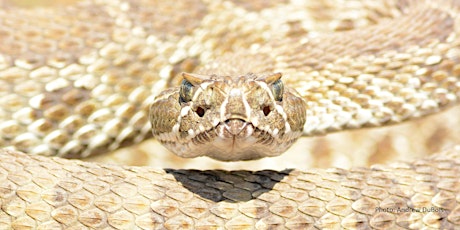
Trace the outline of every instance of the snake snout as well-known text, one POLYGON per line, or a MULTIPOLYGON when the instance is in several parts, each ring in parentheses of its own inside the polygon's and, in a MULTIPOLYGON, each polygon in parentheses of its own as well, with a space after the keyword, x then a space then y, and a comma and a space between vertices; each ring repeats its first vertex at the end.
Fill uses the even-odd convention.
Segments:
POLYGON ((229 119, 225 120, 225 128, 229 133, 233 135, 237 135, 242 132, 245 127, 247 126, 247 122, 245 120, 237 118, 231 118, 233 119, 229 119))

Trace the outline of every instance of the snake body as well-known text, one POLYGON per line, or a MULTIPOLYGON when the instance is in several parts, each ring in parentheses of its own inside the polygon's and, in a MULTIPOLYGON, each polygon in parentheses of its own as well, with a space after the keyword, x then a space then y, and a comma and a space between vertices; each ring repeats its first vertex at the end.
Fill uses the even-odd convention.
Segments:
MULTIPOLYGON (((4 148, 0 153, 0 227, 17 229, 82 228, 146 229, 199 228, 259 229, 278 228, 364 228, 433 228, 452 229, 460 227, 460 150, 455 148, 409 163, 395 163, 367 168, 269 171, 176 170, 91 163, 54 157, 37 156, 83 157, 137 142, 150 136, 149 109, 159 91, 173 85, 181 72, 199 72, 219 75, 257 73, 282 73, 284 84, 296 90, 305 102, 306 123, 301 129, 304 135, 315 135, 342 130, 393 124, 431 114, 456 103, 460 97, 459 1, 352 1, 336 6, 337 11, 312 11, 313 19, 320 19, 318 23, 310 24, 304 20, 306 8, 320 9, 335 6, 332 2, 306 6, 299 2, 181 1, 169 3, 162 1, 98 1, 94 0, 55 9, 34 9, 4 8, 0 17, 0 93, 2 97, 0 112, 0 142, 4 148)), ((164 127, 174 126, 178 118, 165 111, 164 127)))

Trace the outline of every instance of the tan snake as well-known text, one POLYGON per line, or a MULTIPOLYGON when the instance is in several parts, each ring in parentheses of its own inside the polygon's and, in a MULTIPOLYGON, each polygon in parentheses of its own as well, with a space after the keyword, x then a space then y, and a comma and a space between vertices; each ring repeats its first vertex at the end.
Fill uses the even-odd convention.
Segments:
MULTIPOLYGON (((29 9, 5 8, 0 16, 0 91, 2 99, 0 111, 1 145, 33 154, 56 155, 70 157, 85 156, 140 141, 149 135, 148 108, 159 91, 175 81, 174 76, 183 71, 192 72, 197 65, 217 63, 230 57, 251 57, 251 72, 282 72, 284 84, 296 89, 307 102, 307 120, 303 133, 310 135, 346 129, 395 123, 432 113, 457 102, 459 94, 459 60, 458 15, 460 3, 456 1, 351 1, 335 7, 331 1, 310 8, 317 9, 328 6, 339 11, 318 11, 312 18, 325 20, 312 25, 299 19, 304 17, 302 2, 287 3, 198 1, 168 2, 118 1, 91 1, 74 6, 54 9, 29 9), (327 25, 335 25, 335 30, 357 29, 350 31, 329 33, 327 25), (337 12, 351 12, 358 18, 349 18, 337 12), (329 18, 339 18, 339 24, 330 23, 329 18)), ((435 228, 452 229, 460 227, 460 150, 456 148, 410 163, 395 163, 368 168, 262 171, 178 170, 108 165, 30 155, 3 149, 0 158, 0 228, 71 228, 75 229, 88 228, 146 229, 159 228, 299 228, 435 228)), ((238 70, 245 72, 246 68, 230 62, 238 70)))

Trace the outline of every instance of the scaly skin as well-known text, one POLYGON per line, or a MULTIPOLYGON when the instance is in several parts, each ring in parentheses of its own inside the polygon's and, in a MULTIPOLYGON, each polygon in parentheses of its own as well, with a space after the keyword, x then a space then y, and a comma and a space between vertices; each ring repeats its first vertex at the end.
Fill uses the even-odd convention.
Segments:
MULTIPOLYGON (((0 15, 0 91, 2 98, 0 109, 0 145, 35 154, 82 157, 137 142, 149 136, 148 109, 155 95, 168 84, 173 85, 177 74, 183 71, 192 72, 196 69, 218 72, 225 66, 212 66, 212 63, 225 63, 244 73, 245 67, 226 62, 241 55, 253 55, 251 67, 261 72, 278 70, 282 72, 287 85, 296 89, 307 102, 307 121, 303 134, 310 135, 354 128, 392 124, 433 113, 457 102, 459 89, 458 1, 399 1, 383 3, 357 1, 321 12, 322 5, 311 7, 312 18, 320 19, 317 24, 303 26, 296 18, 301 7, 291 4, 257 5, 262 2, 223 4, 219 1, 145 2, 132 0, 120 2, 108 1, 103 4, 91 2, 72 7, 49 9, 28 9, 5 8, 0 15), (341 12, 353 12, 358 18, 348 18, 341 12), (354 29, 348 32, 330 33, 330 30, 354 29), (382 23, 369 27, 375 19, 382 23), (319 35, 308 32, 319 28, 319 35), (332 29, 325 25, 338 25, 332 29)), ((409 163, 399 163, 347 170, 224 171, 162 170, 146 167, 125 167, 27 155, 11 150, 2 150, 0 158, 0 223, 5 228, 146 228, 194 228, 216 226, 231 228, 304 228, 310 226, 316 228, 434 228, 451 229, 460 227, 460 155, 458 147, 431 157, 409 163)))
POLYGON ((66 228, 79 229, 83 228, 146 229, 203 229, 224 227, 230 229, 273 228, 306 229, 310 228, 387 229, 403 228, 418 229, 425 227, 440 229, 454 229, 460 225, 460 204, 458 196, 460 189, 460 147, 413 163, 399 163, 347 170, 335 169, 324 170, 318 169, 273 171, 269 170, 255 171, 186 170, 158 169, 147 167, 125 167, 27 155, 18 152, 2 151, 0 165, 2 208, 0 215, 1 228, 13 227, 18 229, 39 228, 66 228))

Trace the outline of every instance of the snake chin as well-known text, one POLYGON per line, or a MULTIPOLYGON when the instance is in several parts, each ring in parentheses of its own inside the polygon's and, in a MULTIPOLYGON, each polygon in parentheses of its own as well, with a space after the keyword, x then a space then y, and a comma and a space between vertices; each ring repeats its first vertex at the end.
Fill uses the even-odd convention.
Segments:
POLYGON ((288 141, 280 144, 277 139, 283 139, 278 131, 270 129, 266 131, 259 128, 252 123, 241 119, 230 119, 220 123, 211 129, 196 134, 190 141, 195 146, 201 147, 197 148, 192 147, 182 154, 178 152, 175 153, 184 157, 191 156, 207 156, 214 159, 222 161, 241 161, 256 160, 261 158, 278 156, 287 150, 301 134, 300 132, 289 135, 284 135, 284 137, 288 137, 293 141, 288 141))

